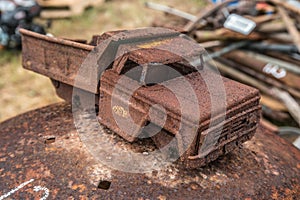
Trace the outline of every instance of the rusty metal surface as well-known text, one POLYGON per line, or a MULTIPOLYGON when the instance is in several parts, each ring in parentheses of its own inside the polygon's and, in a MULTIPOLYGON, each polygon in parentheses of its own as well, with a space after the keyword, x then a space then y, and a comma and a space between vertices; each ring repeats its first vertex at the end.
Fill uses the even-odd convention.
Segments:
MULTIPOLYGON (((206 167, 190 170, 183 169, 179 164, 174 164, 165 169, 146 174, 132 174, 112 170, 95 161, 90 155, 80 140, 73 124, 71 108, 68 104, 60 103, 23 114, 0 124, 0 181, 0 197, 11 192, 8 198, 19 199, 37 199, 47 195, 47 199, 187 199, 297 199, 300 195, 300 152, 285 141, 263 127, 259 127, 253 139, 245 143, 243 148, 238 149, 219 159, 206 167), (13 188, 18 188, 12 194, 13 188)), ((109 137, 114 138, 118 145, 123 145, 127 142, 104 128, 104 132, 109 137)), ((124 148, 131 150, 138 147, 138 144, 130 145, 126 144, 124 148)))
MULTIPOLYGON (((129 78, 123 79, 126 81, 118 85, 118 81, 121 77, 109 70, 102 76, 100 89, 99 120, 102 124, 114 131, 127 140, 131 142, 137 140, 143 129, 147 129, 149 123, 159 126, 161 121, 164 121, 160 115, 163 111, 157 111, 155 115, 150 119, 149 114, 149 110, 152 106, 157 104, 162 106, 167 112, 166 122, 162 128, 176 138, 178 145, 176 149, 182 156, 181 159, 188 168, 194 168, 205 165, 220 156, 227 153, 235 148, 243 141, 249 140, 255 132, 260 116, 259 95, 257 90, 231 80, 223 78, 216 74, 203 70, 198 73, 193 73, 172 79, 164 83, 164 85, 156 85, 145 87, 139 87, 137 82, 129 78), (226 101, 222 98, 218 98, 218 113, 212 114, 211 94, 218 94, 218 84, 209 90, 205 81, 212 81, 222 78, 226 94, 226 101), (198 103, 190 100, 190 91, 183 85, 184 79, 190 83, 197 96, 198 103), (182 105, 178 101, 178 97, 172 91, 167 88, 176 88, 178 93, 182 98, 181 103, 188 105, 184 108, 186 112, 182 114, 182 105), (206 150, 206 155, 200 152, 205 139, 207 145, 211 144, 210 148, 206 150), (114 108, 118 108, 124 110, 128 105, 130 113, 121 115, 114 108), (130 94, 131 88, 139 88, 131 94, 130 103, 125 100, 124 94, 130 94), (199 105, 200 117, 193 111, 199 105), (222 117, 226 118, 223 127, 219 124, 222 117), (116 88, 121 91, 119 95, 112 95, 116 88), (138 126, 131 126, 131 117, 138 126), (197 134, 190 134, 191 130, 197 129, 197 134), (222 113, 222 106, 226 106, 226 113, 222 113), (119 129, 120 125, 127 128, 126 130, 119 129), (112 98, 118 99, 112 102, 112 98), (214 123, 213 127, 208 127, 214 123), (188 148, 188 152, 183 153, 188 148), (216 134, 221 130, 220 134, 216 134)), ((163 139, 163 134, 154 138, 159 147, 167 138, 163 139)))
MULTIPOLYGON (((23 49, 22 58, 22 63, 23 67, 49 77, 53 79, 73 86, 75 79, 81 65, 90 53, 96 47, 92 45, 98 45, 110 36, 112 41, 102 47, 105 49, 97 49, 97 55, 105 55, 106 60, 118 61, 127 55, 128 59, 140 64, 151 62, 164 64, 180 62, 186 58, 200 56, 204 49, 195 43, 194 45, 185 45, 187 40, 181 37, 180 33, 162 28, 150 29, 146 29, 127 30, 108 33, 97 37, 93 37, 91 44, 83 44, 73 41, 46 36, 38 34, 25 30, 21 29, 23 49), (170 52, 170 46, 174 46, 172 52, 170 52), (157 56, 155 56, 161 54, 163 55, 157 56), (35 46, 35 48, 30 47, 35 46)), ((93 93, 98 93, 98 84, 97 75, 94 80, 90 80, 93 84, 90 86, 82 85, 82 89, 86 90, 93 93)), ((118 63, 114 65, 113 69, 120 73, 123 67, 122 63, 118 63)), ((86 69, 96 73, 101 69, 86 69)), ((95 63, 90 63, 93 68, 95 63)))
POLYGON ((25 30, 19 30, 22 34, 22 64, 24 68, 28 69, 41 74, 49 77, 53 79, 70 85, 74 84, 74 79, 76 76, 81 63, 83 62, 86 57, 94 47, 89 45, 79 43, 62 39, 56 38, 38 34, 25 30))

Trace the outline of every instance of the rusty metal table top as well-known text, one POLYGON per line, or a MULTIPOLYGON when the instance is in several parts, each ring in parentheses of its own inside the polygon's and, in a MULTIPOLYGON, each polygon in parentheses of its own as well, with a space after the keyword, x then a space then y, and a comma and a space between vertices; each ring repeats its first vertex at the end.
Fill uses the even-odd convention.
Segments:
POLYGON ((243 147, 223 157, 203 168, 192 170, 183 169, 176 163, 160 171, 142 174, 135 174, 112 170, 98 162, 91 156, 80 140, 73 124, 71 108, 69 104, 59 103, 26 113, 11 119, 0 124, 0 199, 12 198, 17 199, 117 199, 202 199, 296 199, 300 197, 300 152, 295 148, 265 128, 261 126, 252 140, 245 143, 243 147))

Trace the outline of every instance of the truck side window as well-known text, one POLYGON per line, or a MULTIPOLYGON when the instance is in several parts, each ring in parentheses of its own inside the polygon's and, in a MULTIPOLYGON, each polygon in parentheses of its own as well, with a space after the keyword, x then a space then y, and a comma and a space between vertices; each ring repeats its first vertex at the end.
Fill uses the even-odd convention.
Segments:
POLYGON ((140 65, 130 60, 127 60, 121 72, 121 74, 125 75, 130 78, 138 82, 142 85, 146 86, 150 86, 159 83, 181 76, 183 76, 196 71, 195 67, 189 66, 185 63, 172 63, 164 65, 165 64, 157 63, 149 63, 142 65, 140 65))
POLYGON ((121 74, 125 75, 130 78, 139 82, 141 74, 142 74, 142 66, 141 66, 137 63, 133 62, 135 61, 127 60, 121 72, 121 74))

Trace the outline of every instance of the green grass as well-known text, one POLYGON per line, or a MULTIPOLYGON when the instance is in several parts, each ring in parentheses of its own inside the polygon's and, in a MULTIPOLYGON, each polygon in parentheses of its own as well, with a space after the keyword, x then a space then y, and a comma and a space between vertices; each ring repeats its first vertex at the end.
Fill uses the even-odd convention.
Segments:
POLYGON ((0 102, 0 121, 1 121, 31 109, 39 107, 50 103, 57 102, 59 99, 55 96, 53 88, 49 87, 50 83, 49 79, 41 76, 37 74, 26 70, 22 68, 21 63, 21 53, 18 51, 5 51, 1 50, 0 53, 0 71, 1 69, 0 78, 0 95, 1 93, 0 102))
POLYGON ((21 51, 15 50, 12 50, 8 51, 0 51, 1 52, 0 61, 0 66, 1 66, 8 63, 15 64, 19 63, 19 57, 21 53, 19 52, 21 51))

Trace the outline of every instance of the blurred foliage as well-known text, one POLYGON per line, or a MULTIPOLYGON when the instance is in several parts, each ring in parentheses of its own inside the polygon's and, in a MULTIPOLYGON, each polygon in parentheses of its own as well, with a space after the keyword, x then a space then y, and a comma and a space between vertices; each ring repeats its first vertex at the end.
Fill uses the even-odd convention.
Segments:
POLYGON ((15 64, 19 62, 19 59, 21 52, 17 50, 8 50, 10 51, 6 50, 7 51, 3 50, 0 50, 0 67, 5 64, 10 63, 14 64, 15 62, 15 64))

